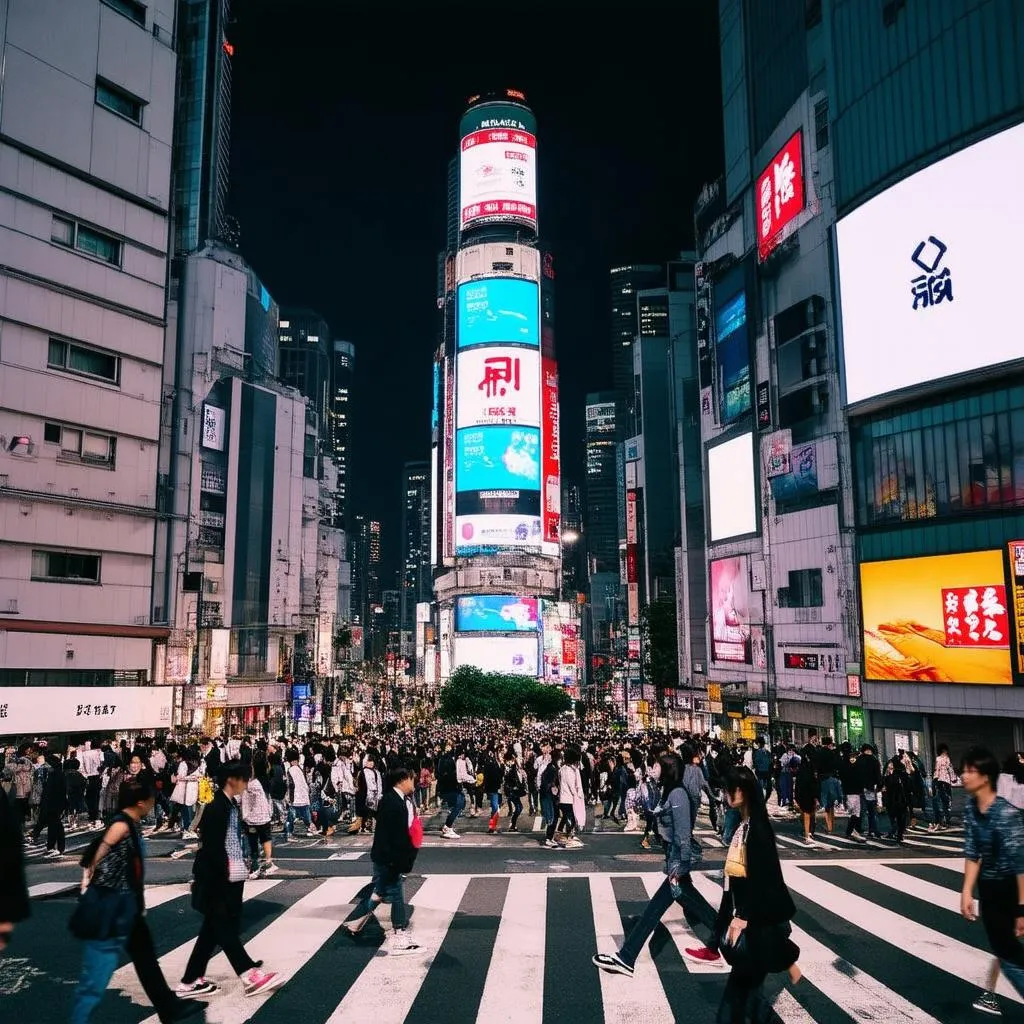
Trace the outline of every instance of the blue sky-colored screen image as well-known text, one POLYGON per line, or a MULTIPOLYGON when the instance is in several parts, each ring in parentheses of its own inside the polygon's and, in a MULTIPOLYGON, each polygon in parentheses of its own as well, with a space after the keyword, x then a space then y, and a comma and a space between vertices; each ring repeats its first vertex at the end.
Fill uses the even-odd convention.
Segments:
POLYGON ((460 285, 458 292, 458 317, 457 342, 460 349, 487 344, 512 343, 533 347, 539 346, 539 292, 537 283, 513 278, 497 278, 470 282, 460 285))
POLYGON ((456 598, 456 632, 488 632, 537 631, 539 622, 538 611, 538 599, 499 595, 482 595, 456 598))
POLYGON ((456 436, 456 492, 495 490, 540 490, 540 431, 536 428, 497 425, 460 429, 456 436))

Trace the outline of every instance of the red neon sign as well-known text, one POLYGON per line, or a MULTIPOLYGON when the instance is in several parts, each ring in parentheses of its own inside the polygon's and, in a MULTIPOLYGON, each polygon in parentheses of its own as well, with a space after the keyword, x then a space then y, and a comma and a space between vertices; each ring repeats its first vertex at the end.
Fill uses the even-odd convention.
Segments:
POLYGON ((798 130, 775 156, 758 178, 755 196, 757 211, 758 253, 760 261, 764 261, 781 240, 782 232, 806 206, 802 157, 802 131, 798 130))

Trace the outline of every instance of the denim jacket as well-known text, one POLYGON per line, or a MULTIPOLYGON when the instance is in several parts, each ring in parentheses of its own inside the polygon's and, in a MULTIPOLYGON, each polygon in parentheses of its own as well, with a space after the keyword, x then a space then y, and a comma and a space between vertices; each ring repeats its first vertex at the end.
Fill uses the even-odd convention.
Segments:
POLYGON ((691 849, 692 823, 690 799, 685 789, 680 786, 672 790, 666 799, 655 809, 654 814, 659 834, 664 841, 666 850, 665 874, 671 877, 678 877, 689 873, 691 866, 691 849))

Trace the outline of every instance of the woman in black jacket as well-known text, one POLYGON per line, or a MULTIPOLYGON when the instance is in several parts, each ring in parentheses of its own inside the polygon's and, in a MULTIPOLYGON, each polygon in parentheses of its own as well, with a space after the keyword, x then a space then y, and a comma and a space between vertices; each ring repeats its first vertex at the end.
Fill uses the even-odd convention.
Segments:
POLYGON ((794 985, 802 976, 796 962, 799 950, 789 937, 791 930, 789 923, 795 912, 795 907, 784 881, 773 830, 765 807, 763 791, 752 771, 741 767, 730 772, 726 785, 730 807, 740 812, 740 822, 728 851, 725 867, 726 887, 719 913, 718 931, 722 936, 721 951, 732 967, 718 1016, 718 1024, 743 1024, 747 1019, 757 1022, 767 1018, 762 991, 763 983, 768 973, 787 971, 794 985))
MULTIPOLYGON (((417 819, 412 795, 415 785, 413 773, 409 769, 399 768, 389 773, 388 782, 378 807, 371 853, 373 868, 372 888, 351 917, 341 926, 353 939, 358 935, 381 902, 391 902, 391 920, 393 931, 388 951, 392 956, 418 952, 421 948, 408 935, 408 917, 405 904, 403 884, 404 876, 413 869, 418 850, 412 832, 417 819)), ((422 828, 416 830, 422 838, 422 828)))

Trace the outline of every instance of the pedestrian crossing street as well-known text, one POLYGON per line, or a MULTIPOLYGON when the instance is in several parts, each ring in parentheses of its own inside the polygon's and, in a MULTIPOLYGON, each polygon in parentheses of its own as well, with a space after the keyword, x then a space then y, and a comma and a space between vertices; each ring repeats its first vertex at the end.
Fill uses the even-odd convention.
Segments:
MULTIPOLYGON (((224 987, 209 1000, 206 1020, 213 1024, 299 1020, 304 1024, 399 1024, 403 1022, 544 1024, 557 1021, 713 1024, 728 970, 688 960, 681 951, 700 942, 675 905, 638 961, 633 979, 600 974, 589 963, 593 951, 612 951, 664 876, 657 872, 575 873, 570 870, 505 874, 430 874, 409 876, 406 887, 419 954, 393 958, 380 951, 385 933, 372 922, 357 941, 338 929, 368 885, 369 873, 353 877, 267 879, 246 883, 242 930, 250 954, 289 979, 268 997, 245 998, 222 953, 214 959, 207 974, 224 987)), ((958 913, 962 860, 953 857, 818 861, 812 857, 784 861, 784 873, 798 907, 793 933, 805 978, 795 987, 781 987, 782 976, 770 978, 766 989, 783 1024, 956 1024, 977 1018, 971 1006, 991 961, 981 924, 965 922, 958 913)), ((80 950, 64 929, 71 901, 58 899, 34 904, 33 918, 19 929, 17 947, 34 950, 23 966, 69 983, 76 975, 80 950)), ((179 980, 201 921, 189 906, 187 885, 173 884, 147 890, 148 918, 167 978, 179 980)), ((42 988, 45 977, 3 998, 10 1020, 66 1020, 71 984, 42 988), (37 1015, 42 1000, 54 1015, 37 1015)), ((155 1024, 130 963, 116 971, 100 1013, 105 1024, 155 1024)), ((693 875, 699 891, 716 907, 721 895, 720 883, 710 871, 693 875)), ((1020 998, 1001 979, 998 991, 1008 1009, 1022 1010, 1020 998)), ((387 906, 378 911, 379 921, 388 922, 387 906)))

